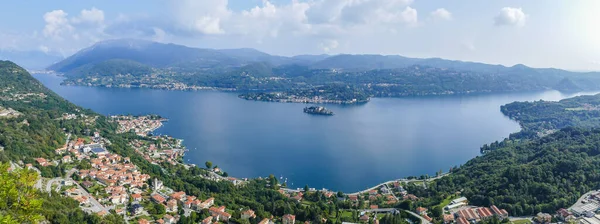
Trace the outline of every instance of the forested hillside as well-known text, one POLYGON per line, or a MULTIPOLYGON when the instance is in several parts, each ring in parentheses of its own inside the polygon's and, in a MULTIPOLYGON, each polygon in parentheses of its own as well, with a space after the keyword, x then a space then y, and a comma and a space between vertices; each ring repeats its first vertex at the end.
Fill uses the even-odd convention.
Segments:
POLYGON ((572 126, 583 127, 600 127, 600 95, 588 95, 555 101, 516 102, 501 106, 501 111, 507 116, 519 122, 525 132, 541 132, 549 130, 559 129, 572 126))
MULTIPOLYGON (((320 87, 334 85, 346 85, 358 89, 361 94, 378 97, 386 97, 530 91, 554 89, 561 91, 594 90, 600 89, 600 77, 595 73, 579 73, 556 69, 540 69, 519 65, 510 67, 471 62, 455 61, 436 58, 413 58, 391 55, 305 55, 294 57, 286 57, 270 55, 253 49, 233 49, 223 50, 191 48, 179 45, 127 39, 100 42, 48 68, 66 74, 65 84, 119 87, 141 87, 184 90, 212 88, 245 92, 258 92, 263 95, 273 92, 281 92, 290 96, 300 91, 311 92, 320 87)), ((332 96, 324 94, 319 96, 324 98, 332 96)), ((307 94, 299 97, 311 97, 307 94)))
POLYGON ((554 213, 557 209, 568 207, 572 204, 583 194, 591 190, 600 188, 600 154, 600 129, 566 128, 540 139, 518 143, 506 139, 502 146, 479 157, 472 159, 459 168, 454 170, 452 174, 435 182, 427 191, 420 192, 420 194, 447 194, 460 191, 473 205, 488 206, 493 204, 508 210, 511 215, 519 216, 526 215, 533 215, 539 212, 554 213))
POLYGON ((91 119, 96 116, 93 112, 78 107, 62 98, 42 85, 26 71, 10 61, 0 61, 0 111, 16 111, 16 113, 3 116, 0 116, 0 145, 4 150, 0 155, 1 161, 24 159, 30 163, 32 158, 40 157, 51 158, 55 157, 54 150, 61 147, 65 142, 66 137, 63 128, 68 132, 83 133, 88 129, 100 125, 108 125, 102 117, 89 124, 76 120, 67 120, 59 119, 65 114, 81 113, 89 115, 91 119))

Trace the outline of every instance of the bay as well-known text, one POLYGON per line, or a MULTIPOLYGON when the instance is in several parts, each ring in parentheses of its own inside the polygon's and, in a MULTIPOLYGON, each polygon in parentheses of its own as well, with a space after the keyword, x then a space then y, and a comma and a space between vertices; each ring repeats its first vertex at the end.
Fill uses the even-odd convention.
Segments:
POLYGON ((464 163, 470 159, 480 155, 479 148, 483 144, 502 140, 510 134, 519 130, 519 125, 506 117, 500 112, 500 106, 514 101, 557 100, 587 93, 565 94, 555 91, 520 93, 394 98, 374 98, 367 104, 349 106, 339 105, 326 105, 327 108, 335 112, 335 116, 322 116, 305 114, 301 111, 307 104, 256 102, 239 99, 235 93, 208 91, 189 92, 146 89, 132 89, 66 86, 60 86, 62 78, 54 75, 38 74, 33 75, 46 86, 68 100, 78 105, 106 115, 123 114, 158 114, 170 120, 155 133, 184 139, 185 146, 191 150, 183 157, 186 162, 203 166, 205 161, 209 161, 236 177, 264 177, 272 174, 287 179, 290 188, 303 188, 306 184, 317 189, 326 188, 336 191, 355 192, 389 180, 426 174, 433 175, 439 171, 447 172, 450 168, 464 163))

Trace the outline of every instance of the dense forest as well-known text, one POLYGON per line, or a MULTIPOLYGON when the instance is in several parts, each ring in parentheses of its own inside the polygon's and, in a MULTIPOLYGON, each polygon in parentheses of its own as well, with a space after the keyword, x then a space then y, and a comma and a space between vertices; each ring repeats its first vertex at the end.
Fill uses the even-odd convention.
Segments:
POLYGON ((427 191, 423 190, 418 194, 430 194, 434 195, 462 191, 461 194, 469 198, 470 203, 483 206, 489 206, 493 204, 506 209, 514 216, 531 215, 541 212, 554 213, 557 209, 568 207, 572 204, 583 194, 591 190, 600 188, 600 157, 600 129, 573 128, 569 127, 547 136, 539 139, 515 144, 509 143, 504 146, 491 151, 482 156, 474 158, 453 171, 452 175, 443 178, 435 182, 427 191))
POLYGON ((96 116, 93 112, 78 107, 62 98, 45 87, 23 69, 11 62, 5 61, 0 61, 0 107, 12 109, 19 112, 19 116, 0 117, 0 145, 4 150, 0 155, 2 162, 10 159, 31 161, 31 158, 42 157, 51 158, 55 156, 54 150, 64 144, 66 137, 63 130, 74 133, 84 133, 95 126, 112 126, 103 118, 99 118, 92 124, 87 124, 83 122, 74 120, 60 120, 64 113, 86 114, 92 117, 96 116))
POLYGON ((600 95, 582 96, 557 101, 516 102, 501 106, 501 111, 507 116, 519 122, 524 130, 512 136, 529 137, 542 136, 555 130, 567 127, 600 127, 600 95))

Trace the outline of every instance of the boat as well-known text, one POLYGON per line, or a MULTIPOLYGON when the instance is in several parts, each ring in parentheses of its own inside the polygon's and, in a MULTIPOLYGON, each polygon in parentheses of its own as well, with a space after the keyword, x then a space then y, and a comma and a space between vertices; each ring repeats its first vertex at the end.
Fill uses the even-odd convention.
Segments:
POLYGON ((324 107, 318 106, 312 106, 310 107, 306 107, 303 109, 304 113, 320 115, 326 115, 330 116, 335 114, 333 112, 329 110, 324 107))

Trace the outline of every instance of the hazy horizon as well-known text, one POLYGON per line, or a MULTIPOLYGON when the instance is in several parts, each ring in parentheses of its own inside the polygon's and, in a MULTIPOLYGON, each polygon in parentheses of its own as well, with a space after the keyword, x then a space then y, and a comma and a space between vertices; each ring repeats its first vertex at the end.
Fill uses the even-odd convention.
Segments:
POLYGON ((167 1, 159 0, 147 1, 135 0, 126 2, 57 0, 53 1, 13 2, 10 6, 0 9, 0 50, 35 51, 66 57, 99 41, 126 38, 142 39, 201 48, 224 49, 251 48, 270 54, 283 56, 306 55, 370 54, 397 55, 414 58, 436 58, 512 66, 518 64, 539 68, 557 68, 575 71, 600 71, 600 31, 595 27, 600 27, 600 16, 593 10, 600 7, 600 2, 591 0, 571 2, 558 0, 544 1, 482 1, 468 0, 459 2, 398 0, 257 0, 239 1, 231 0, 167 1))

